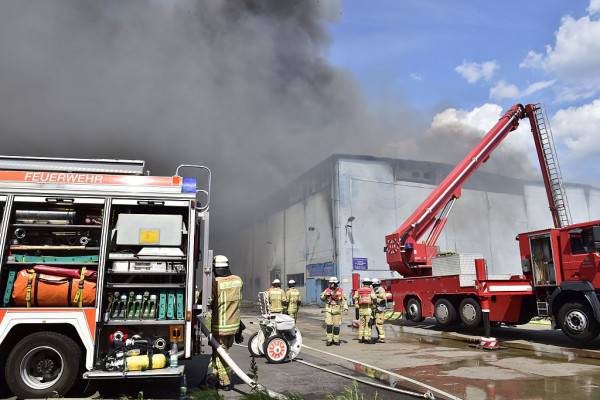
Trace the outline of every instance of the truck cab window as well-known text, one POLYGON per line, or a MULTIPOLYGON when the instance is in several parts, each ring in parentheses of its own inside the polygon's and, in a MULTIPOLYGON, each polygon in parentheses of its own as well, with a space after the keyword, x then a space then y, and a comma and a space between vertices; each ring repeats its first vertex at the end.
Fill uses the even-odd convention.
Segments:
POLYGON ((586 229, 577 229, 570 232, 571 252, 573 254, 586 254, 591 253, 595 251, 592 228, 588 228, 586 229))

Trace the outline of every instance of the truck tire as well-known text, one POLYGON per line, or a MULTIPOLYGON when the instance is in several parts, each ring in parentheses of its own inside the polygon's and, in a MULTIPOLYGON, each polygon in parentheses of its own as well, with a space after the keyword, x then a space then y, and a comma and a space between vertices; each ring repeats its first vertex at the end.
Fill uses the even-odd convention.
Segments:
POLYGON ((559 311, 559 318, 562 329, 566 336, 580 344, 585 344, 596 338, 600 332, 600 326, 594 315, 590 306, 576 301, 564 304, 559 311))
POLYGON ((447 299, 441 298, 436 301, 434 311, 434 315, 438 324, 444 327, 449 326, 455 323, 458 318, 456 309, 452 303, 447 299))
POLYGON ((5 376, 7 384, 13 394, 20 398, 41 398, 59 396, 64 396, 70 391, 77 379, 80 368, 80 362, 82 353, 80 348, 70 337, 54 332, 36 332, 25 337, 14 346, 7 359, 5 376))
POLYGON ((423 322, 422 309, 421 303, 417 298, 412 298, 408 300, 406 308, 406 318, 413 322, 423 322))
POLYGON ((469 329, 475 329, 481 326, 482 320, 482 312, 481 307, 478 300, 468 297, 461 301, 459 308, 459 315, 461 320, 465 326, 469 329))

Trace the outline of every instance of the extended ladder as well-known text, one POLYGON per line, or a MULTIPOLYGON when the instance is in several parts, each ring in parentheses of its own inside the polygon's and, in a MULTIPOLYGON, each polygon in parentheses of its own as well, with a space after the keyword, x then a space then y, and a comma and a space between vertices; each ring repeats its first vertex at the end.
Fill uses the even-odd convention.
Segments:
POLYGON ((544 179, 548 193, 548 197, 555 225, 558 228, 567 226, 571 224, 571 217, 565 188, 563 184, 561 171, 554 141, 551 129, 548 120, 542 107, 538 104, 533 107, 533 121, 530 115, 530 123, 535 121, 535 127, 532 123, 532 130, 535 139, 541 166, 543 170, 544 179))

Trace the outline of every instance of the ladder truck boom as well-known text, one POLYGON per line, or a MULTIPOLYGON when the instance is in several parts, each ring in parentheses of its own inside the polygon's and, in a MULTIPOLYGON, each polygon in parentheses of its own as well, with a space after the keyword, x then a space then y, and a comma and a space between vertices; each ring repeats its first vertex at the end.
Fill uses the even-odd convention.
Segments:
POLYGON ((506 112, 486 135, 430 194, 404 223, 395 231, 386 237, 386 253, 387 261, 391 268, 406 277, 413 276, 427 276, 431 274, 431 259, 436 255, 437 249, 436 244, 456 200, 460 197, 463 185, 489 158, 491 154, 510 133, 518 128, 520 120, 527 117, 530 122, 549 203, 555 227, 567 226, 570 222, 570 216, 551 133, 544 117, 543 111, 539 105, 530 104, 526 106, 515 104, 506 112))

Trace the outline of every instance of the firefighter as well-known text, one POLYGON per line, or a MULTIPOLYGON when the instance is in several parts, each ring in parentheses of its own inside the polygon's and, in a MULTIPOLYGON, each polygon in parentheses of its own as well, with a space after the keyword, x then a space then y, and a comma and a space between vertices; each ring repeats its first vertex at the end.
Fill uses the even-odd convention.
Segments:
POLYGON ((359 322, 358 339, 360 343, 371 343, 371 326, 370 324, 372 316, 372 306, 376 299, 376 295, 371 286, 371 280, 368 278, 363 278, 362 285, 356 292, 353 298, 355 305, 359 311, 359 322))
POLYGON ((297 318, 298 312, 299 311, 299 307, 301 303, 300 297, 300 293, 295 286, 296 284, 294 280, 289 280, 288 285, 288 290, 286 291, 287 305, 287 314, 293 317, 296 322, 297 318))
MULTIPOLYGON (((242 334, 243 326, 240 319, 240 306, 242 295, 243 282, 240 277, 232 274, 229 267, 229 260, 224 255, 216 255, 213 260, 213 269, 212 302, 211 307, 212 311, 211 326, 211 331, 214 338, 227 350, 232 346, 234 342, 239 343, 243 340, 242 334)), ((225 390, 230 390, 232 386, 228 367, 223 360, 218 354, 216 349, 213 349, 212 362, 213 374, 218 377, 219 387, 225 390)))
POLYGON ((348 312, 348 306, 343 291, 339 286, 339 280, 335 277, 331 277, 329 280, 329 287, 324 290, 320 296, 321 300, 325 303, 325 319, 327 338, 327 346, 335 345, 340 346, 340 340, 341 311, 348 312))
POLYGON ((276 278, 272 282, 272 286, 267 290, 269 305, 269 309, 271 313, 282 313, 284 310, 284 305, 287 301, 286 292, 281 288, 281 284, 280 280, 276 278))
POLYGON ((381 287, 381 283, 379 279, 374 278, 372 282, 373 289, 376 297, 374 304, 374 308, 375 324, 378 335, 377 341, 381 343, 385 343, 385 336, 384 323, 386 307, 386 293, 385 288, 381 287))

